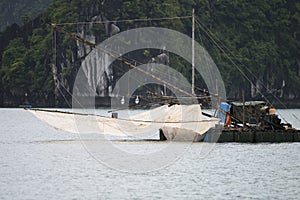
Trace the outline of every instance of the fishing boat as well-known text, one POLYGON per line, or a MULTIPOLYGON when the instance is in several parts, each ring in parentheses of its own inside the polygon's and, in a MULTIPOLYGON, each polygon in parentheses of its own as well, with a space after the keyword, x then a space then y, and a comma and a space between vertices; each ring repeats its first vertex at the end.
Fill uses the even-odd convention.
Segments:
MULTIPOLYGON (((216 115, 209 115, 202 112, 201 108, 201 104, 178 105, 177 103, 163 101, 170 105, 161 105, 156 108, 145 111, 139 114, 133 115, 128 118, 118 118, 115 112, 111 117, 94 114, 85 114, 78 112, 52 111, 40 109, 27 109, 33 114, 48 124, 57 129, 73 133, 106 135, 117 139, 121 138, 132 139, 148 139, 155 133, 159 133, 159 140, 184 141, 197 141, 214 142, 218 141, 235 142, 243 141, 248 142, 264 142, 269 140, 262 139, 265 135, 256 135, 257 131, 277 134, 277 130, 284 131, 289 131, 293 130, 289 124, 277 126, 278 121, 272 121, 274 116, 264 115, 263 122, 260 117, 249 115, 245 116, 245 107, 252 106, 252 102, 234 103, 230 104, 221 103, 220 108, 216 111, 216 115), (242 105, 243 111, 238 111, 242 105), (243 113, 242 118, 237 113, 243 113), (250 139, 240 139, 245 137, 250 137, 250 139), (269 126, 271 129, 261 128, 269 126), (210 118, 204 119, 203 115, 210 118), (229 108, 233 108, 234 112, 229 108)), ((193 10, 192 18, 192 85, 190 97, 195 97, 194 74, 195 76, 194 67, 194 11, 193 10)), ((92 48, 96 48, 96 45, 53 24, 53 28, 92 48)), ((105 53, 124 63, 130 67, 137 69, 137 66, 129 62, 123 60, 118 56, 106 51, 105 53)), ((299 131, 294 131, 295 133, 290 141, 298 141, 298 137, 299 131)), ((158 80, 165 84, 169 84, 160 78, 158 80)), ((261 106, 261 101, 254 104, 261 106)), ((138 68, 139 71, 143 72, 142 68, 138 68)), ((151 77, 155 78, 154 74, 150 74, 151 77)), ((263 112, 262 106, 258 109, 263 112)), ((162 96, 162 98, 167 97, 170 101, 170 97, 162 96)), ((247 111, 253 114, 253 110, 247 111)), ((214 97, 219 98, 217 93, 214 97)))

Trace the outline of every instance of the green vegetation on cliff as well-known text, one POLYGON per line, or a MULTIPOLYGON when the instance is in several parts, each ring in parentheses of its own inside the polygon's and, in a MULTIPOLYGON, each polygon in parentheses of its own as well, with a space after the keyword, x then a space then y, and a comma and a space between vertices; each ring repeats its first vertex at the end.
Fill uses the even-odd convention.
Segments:
MULTIPOLYGON (((110 20, 117 20, 143 18, 155 18, 191 15, 191 9, 195 8, 196 19, 206 28, 202 29, 196 23, 196 40, 203 44, 217 64, 225 82, 227 94, 230 98, 240 98, 243 89, 247 98, 258 98, 262 95, 242 76, 241 72, 247 76, 265 96, 271 94, 282 99, 300 99, 300 93, 300 10, 300 3, 295 0, 271 0, 267 1, 255 0, 250 1, 244 0, 221 1, 217 0, 167 0, 163 1, 155 0, 148 1, 136 0, 116 0, 112 1, 92 0, 53 0, 49 7, 42 15, 31 21, 27 21, 22 13, 25 25, 21 27, 15 24, 10 26, 1 34, 0 47, 0 104, 9 105, 9 99, 19 99, 21 104, 24 100, 24 94, 27 93, 36 105, 54 105, 54 94, 57 87, 55 73, 64 77, 70 90, 74 79, 74 63, 80 62, 76 42, 68 37, 61 34, 57 35, 57 41, 54 41, 54 33, 49 23, 59 23, 89 21, 96 15, 100 15, 110 20), (54 64, 53 55, 54 42, 58 42, 58 52, 56 60, 64 67, 58 68, 59 72, 53 72, 52 64, 54 64), (206 33, 208 31, 212 32, 214 38, 218 39, 217 44, 226 50, 226 54, 218 49, 206 33), (232 59, 236 65, 231 62, 232 59)), ((136 27, 149 26, 159 26, 173 29, 191 35, 191 23, 189 19, 132 23, 128 22, 118 24, 121 31, 136 27)), ((190 79, 190 67, 175 57, 170 63, 190 79)), ((100 42, 108 37, 103 27, 94 26, 90 34, 97 34, 96 41, 100 42)), ((63 27, 76 33, 79 27, 68 25, 63 27)), ((7 3, 1 2, 2 10, 7 3)), ((25 5, 17 4, 21 8, 25 5)), ((202 86, 198 81, 198 87, 202 86)), ((4 21, 3 15, 0 20, 4 21)))

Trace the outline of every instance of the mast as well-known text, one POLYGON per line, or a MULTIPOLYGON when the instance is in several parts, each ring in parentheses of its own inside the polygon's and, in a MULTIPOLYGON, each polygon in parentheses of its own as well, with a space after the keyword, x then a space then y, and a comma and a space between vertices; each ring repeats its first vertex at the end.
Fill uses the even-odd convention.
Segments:
POLYGON ((194 89, 195 82, 194 78, 195 74, 195 68, 194 70, 195 66, 194 53, 194 43, 195 37, 194 33, 195 29, 194 24, 195 20, 194 15, 194 7, 192 10, 192 95, 194 95, 195 94, 194 89))

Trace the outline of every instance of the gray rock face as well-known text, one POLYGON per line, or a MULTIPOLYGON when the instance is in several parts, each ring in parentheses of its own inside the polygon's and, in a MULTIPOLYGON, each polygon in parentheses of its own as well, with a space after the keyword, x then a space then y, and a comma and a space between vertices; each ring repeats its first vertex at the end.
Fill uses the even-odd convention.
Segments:
MULTIPOLYGON (((87 86, 86 87, 95 91, 95 96, 110 96, 112 91, 112 84, 114 79, 112 66, 107 65, 112 62, 113 58, 108 55, 103 55, 99 50, 95 49, 88 45, 78 41, 76 41, 76 47, 71 49, 71 53, 67 54, 65 49, 56 64, 52 64, 52 71, 55 84, 55 90, 56 106, 60 106, 71 100, 73 87, 78 71, 81 69, 84 74, 87 86), (71 71, 67 74, 63 73, 67 69, 71 71)), ((84 11, 83 16, 86 16, 87 23, 77 25, 77 36, 97 45, 98 44, 107 37, 119 32, 120 28, 116 25, 111 23, 106 23, 107 19, 103 15, 100 8, 94 7, 84 11), (101 23, 94 23, 99 22, 101 23)), ((90 95, 90 92, 80 91, 80 94, 75 94, 82 96, 90 95)))

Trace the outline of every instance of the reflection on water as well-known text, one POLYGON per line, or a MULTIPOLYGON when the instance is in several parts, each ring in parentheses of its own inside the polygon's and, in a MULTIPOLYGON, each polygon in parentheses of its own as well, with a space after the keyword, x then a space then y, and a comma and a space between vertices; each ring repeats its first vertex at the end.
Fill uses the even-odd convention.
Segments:
MULTIPOLYGON (((300 192, 300 143, 262 144, 217 144, 211 152, 204 158, 199 155, 204 143, 193 143, 188 150, 179 160, 166 167, 154 172, 138 174, 120 172, 106 166, 96 160, 87 152, 78 135, 59 131, 47 126, 25 110, 19 109, 0 109, 0 199, 130 199, 134 198, 143 199, 150 198, 187 199, 225 199, 248 198, 273 199, 298 199, 300 192)), ((165 144, 165 142, 149 141, 113 141, 129 147, 137 146, 141 148, 146 146, 155 148, 165 144)), ((300 127, 300 122, 289 117, 292 112, 299 118, 300 110, 286 110, 282 112, 287 120, 292 122, 294 127, 300 127)))

